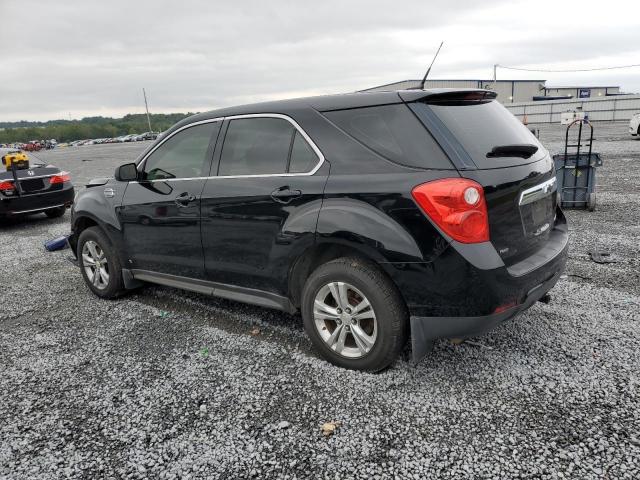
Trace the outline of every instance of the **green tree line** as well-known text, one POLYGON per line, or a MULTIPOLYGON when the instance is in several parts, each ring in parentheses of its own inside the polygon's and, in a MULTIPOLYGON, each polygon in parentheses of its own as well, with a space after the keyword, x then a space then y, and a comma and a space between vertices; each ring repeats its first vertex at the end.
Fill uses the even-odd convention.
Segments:
MULTIPOLYGON (((110 138, 129 134, 145 132, 149 130, 146 115, 142 114, 129 114, 121 118, 99 117, 86 117, 80 120, 55 120, 44 122, 0 122, 0 143, 24 143, 32 140, 55 139, 59 142, 68 142, 76 140, 100 138, 110 138)), ((150 114, 153 131, 160 132, 165 130, 180 120, 193 113, 174 113, 170 114, 150 114)))

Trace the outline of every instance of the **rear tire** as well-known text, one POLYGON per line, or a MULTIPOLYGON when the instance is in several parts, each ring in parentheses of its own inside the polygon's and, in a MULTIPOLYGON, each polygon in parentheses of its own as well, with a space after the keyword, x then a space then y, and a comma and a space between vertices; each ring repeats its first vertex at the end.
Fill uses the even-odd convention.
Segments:
POLYGON ((588 211, 593 212, 596 208, 596 192, 588 193, 587 204, 588 211))
POLYGON ((110 299, 118 297, 125 292, 120 261, 118 255, 103 231, 97 226, 86 228, 79 236, 77 247, 77 257, 81 272, 86 284, 93 293, 101 298, 110 299))
POLYGON ((339 258, 317 268, 307 280, 303 290, 301 306, 305 330, 321 356, 335 365, 345 368, 373 372, 380 371, 394 362, 406 344, 408 327, 408 313, 403 300, 395 285, 377 266, 357 258, 339 258))
POLYGON ((64 216, 64 215, 66 211, 66 207, 62 206, 61 207, 57 207, 49 209, 44 212, 49 218, 58 218, 64 216))

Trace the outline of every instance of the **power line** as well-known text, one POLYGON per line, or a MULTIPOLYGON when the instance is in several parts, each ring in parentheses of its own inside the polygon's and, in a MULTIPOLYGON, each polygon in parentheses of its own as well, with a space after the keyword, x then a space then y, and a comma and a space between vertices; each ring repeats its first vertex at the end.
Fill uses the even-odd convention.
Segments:
POLYGON ((636 67, 640 67, 640 64, 632 64, 630 65, 616 66, 595 68, 583 69, 568 69, 564 70, 544 69, 536 69, 515 67, 500 65, 496 65, 497 67, 505 69, 514 70, 534 72, 562 73, 584 72, 597 71, 609 70, 631 68, 636 67))

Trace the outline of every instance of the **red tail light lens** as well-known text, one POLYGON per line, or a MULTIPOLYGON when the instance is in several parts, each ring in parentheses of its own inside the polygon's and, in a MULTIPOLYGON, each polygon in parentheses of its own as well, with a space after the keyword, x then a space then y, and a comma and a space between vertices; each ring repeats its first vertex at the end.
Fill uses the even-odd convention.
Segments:
POLYGON ((0 191, 8 193, 10 192, 12 193, 15 189, 13 182, 9 181, 0 181, 0 191))
POLYGON ((413 198, 416 202, 429 217, 442 231, 455 240, 464 243, 477 243, 489 241, 488 215, 482 186, 471 180, 459 178, 447 178, 426 183, 416 186, 412 191, 413 198))
POLYGON ((70 176, 68 172, 61 172, 60 174, 50 177, 50 184, 59 184, 63 183, 71 181, 70 180, 70 176))

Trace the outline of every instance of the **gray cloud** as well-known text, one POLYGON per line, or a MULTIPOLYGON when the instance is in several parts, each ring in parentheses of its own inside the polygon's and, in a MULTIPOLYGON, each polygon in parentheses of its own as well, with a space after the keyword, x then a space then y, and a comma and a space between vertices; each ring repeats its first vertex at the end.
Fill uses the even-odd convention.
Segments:
MULTIPOLYGON (((596 28, 571 18, 549 19, 546 6, 514 1, 493 1, 490 6, 476 1, 337 1, 312 2, 287 0, 219 2, 203 1, 67 1, 1 0, 0 17, 4 19, 0 34, 0 62, 16 74, 3 76, 0 86, 0 120, 41 119, 97 114, 114 115, 142 111, 141 87, 147 87, 153 112, 209 109, 221 106, 300 95, 348 91, 421 75, 440 39, 447 41, 434 73, 436 77, 472 78, 489 76, 494 62, 506 65, 592 65, 640 58, 639 21, 602 19, 596 28), (14 18, 28 21, 5 21, 14 18)), ((615 83, 631 90, 640 90, 638 70, 598 74, 531 74, 501 71, 502 78, 547 78, 556 83, 615 83)))

